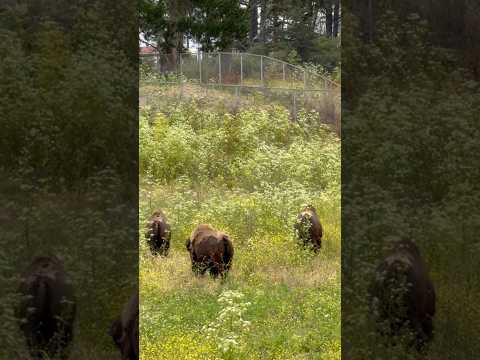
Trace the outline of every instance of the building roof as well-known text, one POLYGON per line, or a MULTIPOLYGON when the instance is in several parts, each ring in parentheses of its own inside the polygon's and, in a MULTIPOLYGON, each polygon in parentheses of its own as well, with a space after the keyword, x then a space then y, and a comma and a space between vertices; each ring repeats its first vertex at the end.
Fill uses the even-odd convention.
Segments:
POLYGON ((140 49, 140 54, 151 54, 156 52, 156 49, 150 46, 141 46, 140 49))

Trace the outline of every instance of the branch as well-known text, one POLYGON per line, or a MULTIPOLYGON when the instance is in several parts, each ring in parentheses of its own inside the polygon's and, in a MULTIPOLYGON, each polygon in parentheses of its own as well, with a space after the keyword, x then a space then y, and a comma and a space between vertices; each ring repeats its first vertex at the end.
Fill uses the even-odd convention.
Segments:
POLYGON ((139 41, 153 48, 157 51, 159 52, 160 51, 158 47, 142 39, 138 39, 141 40, 139 41))

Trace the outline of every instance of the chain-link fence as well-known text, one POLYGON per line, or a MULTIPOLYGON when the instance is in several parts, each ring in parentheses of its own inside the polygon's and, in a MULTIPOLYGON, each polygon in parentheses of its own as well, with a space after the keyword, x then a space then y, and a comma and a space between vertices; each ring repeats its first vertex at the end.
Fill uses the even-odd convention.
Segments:
MULTIPOLYGON (((340 133, 340 90, 339 85, 328 78, 317 73, 310 72, 303 68, 268 56, 236 52, 217 52, 211 53, 199 52, 197 53, 180 53, 164 54, 160 53, 144 54, 140 55, 141 77, 143 85, 158 83, 179 86, 175 91, 175 96, 185 96, 191 89, 193 85, 201 86, 206 97, 210 91, 210 96, 217 90, 231 94, 237 103, 242 102, 238 97, 247 98, 252 97, 258 100, 259 95, 271 102, 280 103, 289 109, 294 120, 299 110, 317 110, 321 115, 321 121, 331 125, 340 133)), ((141 94, 141 102, 152 102, 156 99, 147 98, 141 94)))

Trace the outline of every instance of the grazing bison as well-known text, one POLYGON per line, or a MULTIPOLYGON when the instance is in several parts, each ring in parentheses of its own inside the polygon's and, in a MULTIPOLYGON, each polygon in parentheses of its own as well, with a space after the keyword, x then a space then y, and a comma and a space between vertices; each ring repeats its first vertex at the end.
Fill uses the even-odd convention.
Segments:
POLYGON ((120 317, 113 322, 110 331, 110 335, 113 339, 114 342, 120 351, 122 360, 135 360, 139 359, 139 299, 138 292, 136 292, 125 306, 120 317))
POLYGON ((76 301, 72 284, 65 271, 62 262, 54 256, 40 256, 35 258, 31 264, 24 273, 18 290, 21 296, 21 300, 16 310, 16 315, 20 320, 20 327, 26 339, 31 356, 35 359, 47 359, 54 358, 67 359, 69 355, 69 346, 73 339, 73 325, 76 313, 76 301))
POLYGON ((294 225, 294 231, 298 239, 304 247, 312 247, 316 253, 320 250, 321 246, 321 242, 323 234, 322 226, 319 220, 318 216, 314 207, 308 204, 304 209, 298 216, 296 221, 294 225))
POLYGON ((414 342, 409 345, 415 345, 416 349, 420 351, 426 343, 433 338, 433 317, 435 313, 435 292, 424 262, 416 245, 411 240, 402 240, 397 242, 397 247, 394 253, 384 259, 379 265, 376 270, 374 279, 369 290, 371 298, 371 310, 377 324, 380 334, 388 337, 389 341, 394 340, 398 335, 405 334, 405 330, 414 335, 414 342))
POLYGON ((170 227, 164 214, 160 209, 154 212, 147 225, 147 230, 145 236, 149 245, 152 254, 155 255, 159 254, 162 255, 167 256, 169 251, 170 243, 171 236, 170 227))
POLYGON ((214 230, 210 225, 205 224, 201 224, 193 231, 190 238, 186 242, 186 247, 190 254, 192 265, 192 269, 194 273, 203 275, 207 269, 213 277, 222 276, 223 278, 230 269, 234 252, 233 244, 229 237, 225 233, 214 230))

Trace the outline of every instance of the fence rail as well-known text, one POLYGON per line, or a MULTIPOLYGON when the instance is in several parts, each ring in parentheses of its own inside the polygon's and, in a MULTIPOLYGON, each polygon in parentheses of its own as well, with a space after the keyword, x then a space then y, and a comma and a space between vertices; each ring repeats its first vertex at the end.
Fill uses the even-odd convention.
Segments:
POLYGON ((212 84, 227 85, 233 85, 245 87, 261 87, 303 90, 315 90, 322 91, 338 87, 337 83, 324 76, 310 72, 306 69, 269 56, 236 52, 214 52, 210 53, 200 52, 196 53, 163 54, 161 53, 141 54, 141 64, 160 74, 169 75, 175 75, 175 82, 182 80, 194 81, 204 85, 212 84))

